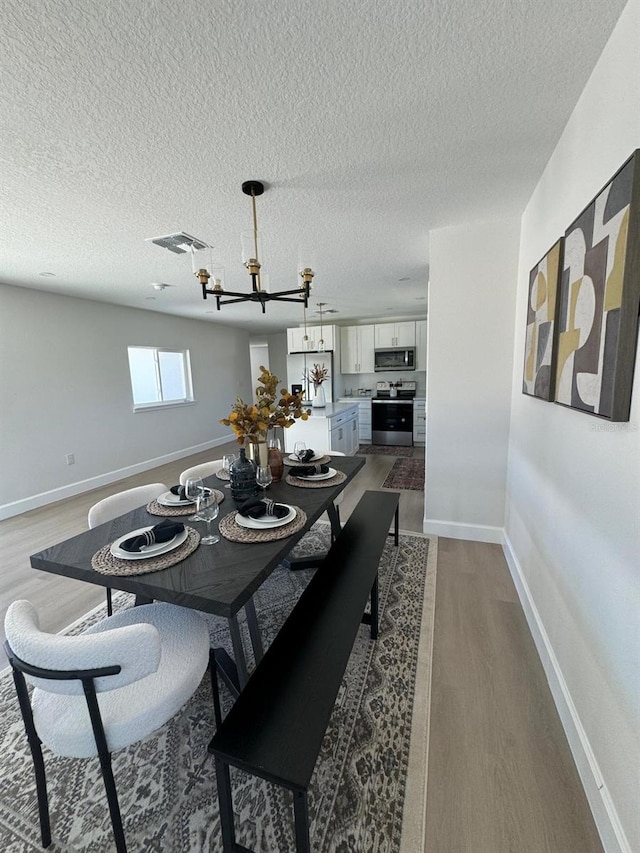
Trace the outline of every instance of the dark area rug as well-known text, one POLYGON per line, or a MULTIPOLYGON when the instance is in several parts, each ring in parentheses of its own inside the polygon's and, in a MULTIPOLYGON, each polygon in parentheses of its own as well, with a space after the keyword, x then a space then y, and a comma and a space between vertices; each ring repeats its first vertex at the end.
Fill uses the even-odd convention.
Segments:
POLYGON ((381 488, 405 490, 415 490, 424 491, 425 475, 425 459, 397 459, 394 463, 389 473, 383 483, 381 488))
MULTIPOLYGON (((314 774, 310 795, 312 853, 401 853, 403 821, 407 784, 414 701, 419 708, 424 674, 418 666, 419 643, 431 642, 435 567, 430 559, 430 541, 424 536, 401 533, 399 547, 386 544, 379 572, 380 630, 378 641, 371 643, 365 624, 360 629, 314 774)), ((206 748, 213 732, 210 680, 206 675, 195 695, 172 720, 143 741, 112 755, 128 850, 168 853, 218 853, 222 851, 214 766, 206 748)), ((50 853, 112 853, 114 845, 106 799, 97 759, 54 758, 45 748, 53 837, 50 853)), ((21 853, 41 851, 32 763, 8 667, 0 675, 0 850, 21 853)), ((237 840, 251 850, 274 853, 294 850, 291 796, 271 784, 232 769, 237 840)), ((312 570, 293 572, 279 566, 257 592, 255 602, 265 646, 271 641, 312 575, 312 570)), ((318 524, 301 540, 302 550, 313 554, 327 545, 327 525, 318 524)), ((231 651, 226 620, 207 616, 212 642, 231 651)), ((106 615, 103 605, 83 617, 64 633, 77 634, 106 615)), ((134 596, 114 591, 116 609, 132 606, 134 596)), ((421 731, 428 731, 427 709, 415 723, 421 731)), ((240 624, 248 647, 246 621, 240 624)), ((225 707, 232 700, 224 690, 225 707)))
POLYGON ((356 455, 380 455, 409 458, 413 456, 413 447, 401 446, 364 445, 360 445, 356 455))

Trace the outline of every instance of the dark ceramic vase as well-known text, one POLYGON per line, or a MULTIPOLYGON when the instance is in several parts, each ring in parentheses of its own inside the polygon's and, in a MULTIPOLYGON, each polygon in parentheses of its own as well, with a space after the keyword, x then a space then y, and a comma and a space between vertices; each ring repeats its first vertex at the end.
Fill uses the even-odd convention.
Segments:
POLYGON ((245 501, 255 496, 258 492, 258 486, 256 480, 256 464, 247 458, 245 448, 240 448, 239 457, 234 461, 230 467, 230 477, 231 495, 236 505, 240 505, 245 501))

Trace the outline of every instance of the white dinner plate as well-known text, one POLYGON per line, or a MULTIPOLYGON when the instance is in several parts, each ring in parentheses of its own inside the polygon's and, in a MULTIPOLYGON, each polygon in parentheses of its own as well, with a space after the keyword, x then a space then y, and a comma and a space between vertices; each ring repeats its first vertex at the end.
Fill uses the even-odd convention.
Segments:
POLYGON ((169 507, 174 506, 186 506, 193 505, 195 501, 184 499, 180 499, 179 496, 169 491, 167 491, 157 498, 157 501, 160 505, 169 507))
POLYGON ((242 527, 253 529, 268 529, 282 526, 294 520, 296 516, 296 508, 285 504, 289 507, 289 513, 281 519, 272 518, 264 519, 254 519, 243 516, 239 513, 236 513, 235 520, 242 527))
POLYGON ((306 480, 311 481, 317 481, 326 480, 334 477, 337 473, 336 469, 330 467, 328 472, 324 473, 316 474, 303 477, 297 477, 296 478, 294 474, 294 479, 306 480))
POLYGON ((147 546, 141 552, 129 552, 119 547, 123 541, 146 532, 152 529, 153 525, 150 525, 137 530, 132 531, 120 537, 111 545, 110 550, 111 554, 116 557, 122 559, 138 560, 158 556, 168 552, 180 546, 187 539, 188 531, 186 528, 181 532, 168 541, 147 546))
POLYGON ((325 454, 315 454, 308 462, 302 462, 299 458, 292 454, 288 458, 289 462, 295 463, 299 465, 311 464, 317 461, 322 458, 325 454))

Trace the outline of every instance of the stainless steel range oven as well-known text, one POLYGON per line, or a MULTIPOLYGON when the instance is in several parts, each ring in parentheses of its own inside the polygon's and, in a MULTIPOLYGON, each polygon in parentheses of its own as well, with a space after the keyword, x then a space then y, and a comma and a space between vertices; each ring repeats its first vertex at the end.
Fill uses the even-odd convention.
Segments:
POLYGON ((413 399, 416 393, 416 382, 397 383, 385 382, 378 382, 376 386, 376 395, 372 400, 372 444, 409 446, 413 446, 413 399))

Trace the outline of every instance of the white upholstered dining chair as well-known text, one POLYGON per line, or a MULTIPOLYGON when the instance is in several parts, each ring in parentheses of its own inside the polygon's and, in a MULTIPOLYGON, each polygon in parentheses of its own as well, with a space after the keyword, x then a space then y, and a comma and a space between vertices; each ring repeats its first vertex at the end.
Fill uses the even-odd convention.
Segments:
POLYGON ((180 474, 179 481, 181 485, 185 485, 188 478, 192 478, 196 477, 205 478, 214 475, 223 468, 223 459, 217 459, 212 461, 195 465, 185 470, 180 474))
MULTIPOLYGON (((88 514, 88 527, 91 529, 148 503, 168 490, 167 486, 162 483, 151 483, 118 492, 99 501, 90 508, 88 514)), ((106 587, 107 615, 112 616, 112 596, 111 587, 106 587)))
POLYGON ((14 681, 34 764, 42 843, 44 848, 52 843, 42 743, 58 756, 84 758, 97 755, 99 759, 118 853, 127 853, 111 761, 111 753, 142 739, 165 724, 193 695, 210 663, 209 634, 205 621, 194 611, 164 603, 157 603, 126 609, 93 625, 82 634, 73 636, 46 633, 40 630, 37 612, 28 600, 20 600, 11 604, 5 617, 6 653, 13 671, 14 681), (30 700, 26 681, 35 687, 30 700))

